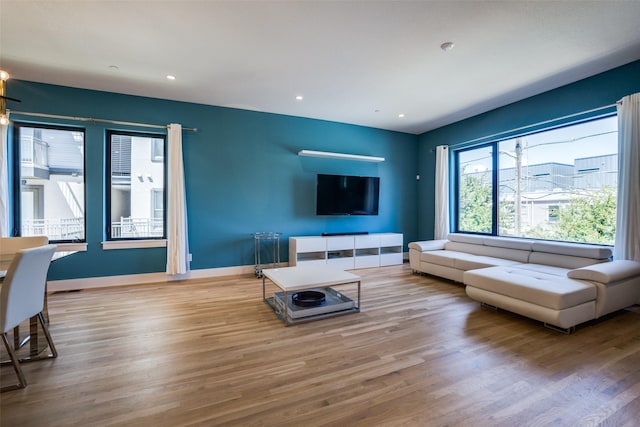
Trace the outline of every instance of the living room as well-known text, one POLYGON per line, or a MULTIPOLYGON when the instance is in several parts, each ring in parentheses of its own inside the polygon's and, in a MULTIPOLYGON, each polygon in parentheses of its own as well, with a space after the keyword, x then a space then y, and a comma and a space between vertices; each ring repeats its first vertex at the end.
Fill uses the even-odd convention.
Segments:
MULTIPOLYGON (((181 122, 186 126, 198 128, 197 132, 185 131, 183 141, 186 189, 190 231, 191 270, 211 270, 208 275, 216 275, 215 269, 248 266, 254 263, 252 233, 263 231, 282 231, 282 260, 286 261, 288 236, 319 235, 324 232, 358 231, 403 233, 405 243, 433 238, 435 146, 455 143, 530 124, 615 103, 624 96, 639 90, 640 60, 588 78, 421 135, 415 135, 297 117, 139 97, 9 79, 8 88, 10 96, 21 100, 20 111, 52 111, 49 106, 56 105, 55 114, 148 123, 181 122), (315 217, 315 183, 317 173, 380 176, 380 204, 378 216, 315 217), (315 149, 329 152, 350 153, 384 157, 387 161, 378 163, 299 157, 296 153, 302 149, 315 149)), ((86 251, 80 251, 51 265, 50 280, 55 281, 126 275, 140 275, 165 271, 166 253, 164 248, 140 248, 103 251, 104 174, 104 135, 111 125, 92 123, 84 126, 86 130, 86 251)), ((73 282, 62 282, 62 286, 79 286, 73 282)), ((33 122, 33 117, 22 116, 23 121, 33 122)), ((13 120, 20 121, 20 114, 12 114, 13 120)), ((57 126, 70 123, 59 119, 57 126)), ((158 281, 158 276, 150 276, 150 281, 158 281)))
MULTIPOLYGON (((183 313, 176 327, 162 319, 162 312, 175 310, 166 302, 172 299, 201 310, 195 301, 179 295, 179 285, 204 298, 214 294, 217 301, 205 307, 225 313, 214 316, 219 326, 229 321, 230 330, 197 328, 209 347, 197 347, 200 357, 224 357, 225 351, 259 365, 259 352, 269 349, 269 340, 291 341, 294 345, 313 347, 310 338, 321 339, 324 333, 348 346, 371 346, 371 341, 384 348, 382 337, 399 333, 424 342, 420 355, 435 367, 435 361, 423 355, 440 346, 439 356, 446 357, 448 347, 462 356, 466 351, 508 353, 510 376, 517 374, 524 351, 516 346, 491 350, 481 342, 500 342, 503 336, 533 353, 533 347, 549 345, 564 367, 572 356, 564 354, 566 347, 582 355, 598 344, 598 351, 604 354, 616 353, 606 360, 585 359, 585 363, 605 365, 628 357, 618 373, 608 378, 609 392, 627 382, 637 383, 637 368, 625 376, 619 373, 633 365, 640 351, 630 346, 640 340, 637 330, 638 313, 632 309, 596 327, 602 328, 592 335, 580 333, 567 337, 538 329, 534 321, 507 316, 491 326, 491 313, 485 313, 465 297, 459 285, 411 274, 407 265, 361 271, 365 279, 362 314, 285 329, 260 300, 258 280, 254 277, 254 232, 281 231, 280 263, 287 264, 288 238, 344 232, 403 233, 405 253, 409 242, 434 238, 436 146, 449 146, 615 104, 624 96, 640 92, 638 39, 632 40, 625 59, 608 68, 595 59, 585 66, 582 77, 547 89, 543 84, 548 76, 540 76, 535 94, 515 99, 419 133, 305 117, 309 95, 297 105, 300 115, 175 100, 173 88, 155 95, 134 95, 135 78, 123 78, 125 63, 119 64, 120 70, 108 69, 116 60, 105 59, 102 79, 120 81, 122 90, 92 89, 81 84, 81 72, 76 86, 52 83, 43 76, 57 70, 31 65, 33 75, 43 75, 40 79, 13 72, 11 59, 2 52, 2 68, 13 74, 6 84, 7 96, 22 102, 6 101, 12 123, 7 140, 15 141, 17 126, 47 126, 83 131, 83 237, 60 244, 73 253, 50 264, 49 291, 107 288, 50 295, 51 329, 67 369, 89 365, 89 371, 115 351, 130 351, 133 357, 145 361, 145 352, 164 352, 160 345, 145 338, 145 331, 128 332, 141 341, 140 347, 120 347, 119 332, 96 332, 90 349, 76 343, 91 331, 74 329, 74 320, 96 331, 115 320, 106 315, 117 313, 129 322, 154 323, 146 332, 184 328, 185 338, 190 336, 188 321, 198 325, 209 322, 209 316, 183 313), (107 216, 110 211, 107 132, 143 133, 147 135, 167 133, 163 130, 136 126, 135 123, 164 125, 179 122, 182 126, 190 272, 175 283, 166 275, 167 252, 164 239, 133 239, 123 246, 118 238, 109 239, 107 216), (316 216, 316 181, 318 173, 380 177, 379 215, 340 217, 316 216), (298 156, 300 149, 381 157, 380 163, 298 156), (409 332, 409 325, 419 328, 426 325, 410 316, 426 308, 445 313, 445 318, 428 317, 441 332, 409 332), (126 304, 129 297, 154 300, 153 293, 166 296, 145 320, 144 304, 126 304), (407 324, 395 319, 391 305, 402 307, 404 295, 415 295, 419 302, 405 302, 407 324), (233 353, 233 345, 246 345, 258 338, 251 335, 251 329, 268 337, 244 354, 233 353), (246 307, 234 313, 228 300, 236 304, 244 297, 252 300, 246 307), (363 328, 378 331, 381 335, 358 336, 353 330, 363 328), (218 333, 228 341, 216 344, 206 337, 218 333), (443 331, 450 320, 451 343, 443 331), (439 304, 438 301, 449 301, 459 310, 439 304), (240 330, 237 342, 232 337, 235 327, 240 330), (132 311, 118 311, 117 303, 132 311), (214 356, 204 353, 215 347, 214 356), (397 288, 379 282, 396 283, 397 288), (73 118, 93 118, 94 120, 74 120, 73 118), (358 325, 358 315, 366 320, 358 325)), ((236 416, 225 420, 206 417, 206 403, 192 400, 186 405, 195 415, 184 422, 208 424, 259 424, 259 416, 268 417, 268 402, 278 407, 278 416, 290 415, 292 425, 304 424, 295 407, 288 409, 276 398, 262 400, 261 411, 251 412, 251 398, 264 392, 260 387, 233 390, 232 383, 242 381, 225 375, 201 386, 210 394, 207 399, 222 401, 237 392, 251 397, 231 410, 236 416), (229 387, 230 395, 214 394, 210 388, 229 387), (237 415, 246 410, 248 419, 237 415)), ((430 418, 416 408, 424 404, 437 407, 439 397, 447 402, 447 414, 459 425, 472 421, 473 407, 465 407, 465 418, 455 418, 455 398, 468 399, 455 385, 464 379, 453 374, 439 391, 412 394, 414 418, 401 418, 402 398, 395 401, 370 419, 373 424, 446 425, 446 418, 430 418)), ((374 407, 382 389, 391 392, 394 372, 403 372, 402 382, 409 383, 417 359, 397 357, 374 382, 381 386, 374 393, 360 378, 350 378, 365 391, 361 402, 355 396, 343 396, 355 405, 354 417, 326 418, 326 424, 366 424, 367 408, 374 407)), ((23 411, 30 405, 29 393, 56 393, 56 384, 46 384, 47 371, 55 368, 55 362, 29 364, 25 369, 34 380, 20 397, 2 395, 3 414, 17 404, 23 411)), ((132 424, 146 421, 141 411, 140 418, 120 418, 98 402, 115 387, 123 387, 123 378, 106 384, 90 400, 69 409, 82 412, 97 402, 101 409, 83 420, 98 424, 132 424)), ((639 413, 637 389, 608 406, 596 398, 596 408, 630 405, 619 413, 621 421, 639 413)), ((526 407, 512 402, 499 407, 496 425, 516 419, 526 425, 526 407), (511 410, 522 418, 509 418, 511 410)), ((363 363, 362 366, 376 366, 376 362, 367 362, 367 354, 333 353, 321 344, 318 350, 329 362, 348 365, 350 356, 363 363)), ((246 371, 243 375, 277 377, 277 373, 296 368, 292 359, 286 365, 267 352, 271 371, 246 371)), ((14 227, 17 172, 10 162, 9 217, 14 227)), ((166 407, 172 415, 164 423, 180 424, 180 417, 168 396, 166 402, 141 402, 142 407, 166 407)), ((159 381, 140 389, 133 386, 132 400, 163 387, 159 381)), ((118 360, 111 368, 128 372, 141 382, 140 373, 125 367, 125 358, 118 360)), ((82 424, 83 418, 59 414, 59 421, 50 424, 82 424)), ((455 357, 450 362, 459 364, 476 363, 479 370, 487 360, 455 357)), ((324 365, 310 355, 300 356, 310 370, 324 365)), ((329 409, 336 405, 326 384, 321 399, 329 409)), ((132 181, 150 181, 145 171, 130 170, 132 181)), ((269 391, 287 389, 277 378, 268 383, 269 391)), ((26 426, 32 421, 12 411, 12 419, 26 426)), ((267 425, 287 425, 286 419, 265 418, 267 425)), ((537 357, 550 363, 551 358, 541 353, 526 360, 533 366, 537 357)), ((299 380, 297 387, 318 386, 312 379, 299 380)), ((477 381, 478 394, 491 387, 490 382, 477 381)), ((492 425, 488 408, 479 425, 492 425)), ((55 374, 70 389, 74 379, 55 374)), ((157 342, 184 345, 179 337, 157 342)), ((163 425, 160 409, 154 412, 156 425, 163 425)), ((578 422, 590 413, 585 409, 577 418, 563 418, 578 422)), ((615 114, 615 106, 592 115, 615 114)), ((408 352, 412 344, 391 341, 408 352)), ((308 413, 327 417, 327 413, 316 408, 308 413)), ((549 383, 530 380, 531 384, 548 387, 549 383)), ((91 384, 82 384, 85 393, 91 393, 91 384)), ((166 370, 172 369, 159 361, 152 362, 166 370)), ((80 368, 71 375, 81 378, 84 375, 80 368)), ((571 390, 578 392, 580 383, 571 383, 571 390)), ((119 400, 115 408, 131 408, 119 400)), ((171 360, 191 357, 183 352, 171 360)), ((10 148, 8 159, 14 159, 15 148, 10 148)), ((526 374, 534 376, 536 369, 530 367, 526 374)), ((177 391, 184 383, 172 383, 177 391)), ((188 391, 199 393, 198 385, 188 391)), ((506 384, 509 375, 499 377, 506 384)), ((286 395, 295 404, 295 395, 286 395)), ((113 403, 113 394, 104 400, 113 403)))

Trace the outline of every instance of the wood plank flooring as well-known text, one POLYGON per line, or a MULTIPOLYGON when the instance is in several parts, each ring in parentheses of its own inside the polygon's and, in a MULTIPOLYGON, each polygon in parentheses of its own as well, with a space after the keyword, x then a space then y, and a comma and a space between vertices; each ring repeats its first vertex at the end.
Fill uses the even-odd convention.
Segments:
MULTIPOLYGON (((569 337, 544 328, 540 323, 501 311, 486 310, 467 297, 461 285, 412 273, 406 265, 355 271, 363 277, 362 312, 286 327, 262 300, 261 281, 251 276, 231 277, 157 285, 147 285, 52 294, 49 298, 50 327, 60 355, 58 359, 23 364, 29 387, 0 395, 1 426, 528 426, 637 426, 640 422, 640 308, 636 306, 580 328, 569 337)), ((11 367, 2 367, 2 383, 14 380, 11 367)))

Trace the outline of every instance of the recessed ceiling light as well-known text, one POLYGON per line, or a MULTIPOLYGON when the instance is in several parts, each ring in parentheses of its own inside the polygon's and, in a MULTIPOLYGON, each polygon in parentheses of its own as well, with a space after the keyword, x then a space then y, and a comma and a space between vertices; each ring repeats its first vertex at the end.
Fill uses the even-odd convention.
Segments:
POLYGON ((300 101, 304 99, 304 97, 302 95, 298 95, 294 98, 299 101, 300 101))
POLYGON ((445 42, 440 45, 440 47, 444 52, 450 51, 454 48, 455 44, 454 43, 449 41, 450 42, 445 42))
POLYGON ((401 113, 399 114, 398 115, 399 118, 404 118, 405 116, 405 114, 403 113, 401 113))
POLYGON ((115 71, 119 70, 119 67, 116 65, 109 65, 108 68, 115 71))
POLYGON ((177 78, 173 75, 166 75, 166 78, 169 80, 174 80, 177 78))

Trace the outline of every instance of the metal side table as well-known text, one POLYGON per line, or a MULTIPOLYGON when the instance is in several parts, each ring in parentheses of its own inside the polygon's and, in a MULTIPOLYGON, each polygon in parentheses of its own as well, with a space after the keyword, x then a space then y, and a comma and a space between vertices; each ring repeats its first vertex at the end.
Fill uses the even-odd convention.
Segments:
POLYGON ((262 278, 262 273, 263 265, 269 264, 275 268, 280 262, 280 238, 283 233, 277 232, 258 232, 252 234, 254 241, 255 274, 257 278, 262 278), (263 251, 265 256, 260 256, 263 251), (268 256, 269 252, 271 256, 268 256))

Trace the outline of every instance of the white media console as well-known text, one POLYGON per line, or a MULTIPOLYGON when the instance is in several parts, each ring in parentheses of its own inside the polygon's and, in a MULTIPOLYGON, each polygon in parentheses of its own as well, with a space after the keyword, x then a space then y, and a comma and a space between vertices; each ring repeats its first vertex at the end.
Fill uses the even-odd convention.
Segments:
POLYGON ((403 233, 377 233, 375 234, 365 234, 330 236, 315 236, 289 237, 289 266, 320 264, 328 264, 345 270, 403 264, 403 233))

